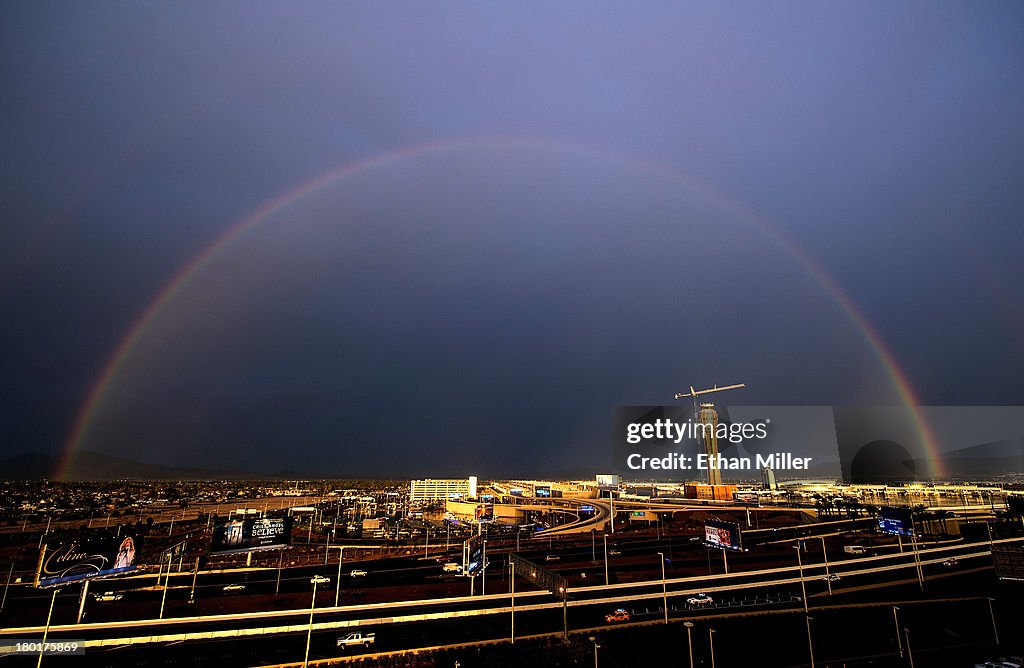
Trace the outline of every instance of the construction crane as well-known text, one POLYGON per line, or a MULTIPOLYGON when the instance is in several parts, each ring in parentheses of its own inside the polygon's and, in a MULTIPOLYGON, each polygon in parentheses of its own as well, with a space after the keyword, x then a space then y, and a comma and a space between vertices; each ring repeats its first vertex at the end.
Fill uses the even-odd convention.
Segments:
MULTIPOLYGON (((740 383, 723 387, 715 386, 711 388, 697 391, 692 385, 689 393, 675 393, 675 399, 693 397, 694 412, 693 417, 703 423, 710 425, 710 429, 703 431, 704 448, 709 462, 717 462, 718 456, 717 435, 716 435, 718 416, 712 403, 701 404, 698 411, 697 397, 706 394, 734 389, 744 388, 745 384, 740 383)), ((710 485, 721 485, 721 474, 716 463, 710 465, 708 469, 708 481, 710 485)))
POLYGON ((686 397, 693 397, 695 408, 696 406, 696 397, 700 395, 734 389, 744 388, 745 384, 740 383, 719 388, 716 384, 712 388, 696 391, 693 386, 690 386, 690 393, 675 393, 675 400, 686 397))

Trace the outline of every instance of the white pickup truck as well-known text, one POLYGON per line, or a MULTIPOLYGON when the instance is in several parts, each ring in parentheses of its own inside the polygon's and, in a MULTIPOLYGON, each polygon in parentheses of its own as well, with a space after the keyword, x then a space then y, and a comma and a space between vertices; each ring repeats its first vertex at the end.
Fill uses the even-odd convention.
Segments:
POLYGON ((353 646, 360 646, 367 648, 375 642, 375 633, 370 633, 364 634, 360 632, 354 632, 342 637, 338 638, 336 642, 337 647, 346 648, 353 646))

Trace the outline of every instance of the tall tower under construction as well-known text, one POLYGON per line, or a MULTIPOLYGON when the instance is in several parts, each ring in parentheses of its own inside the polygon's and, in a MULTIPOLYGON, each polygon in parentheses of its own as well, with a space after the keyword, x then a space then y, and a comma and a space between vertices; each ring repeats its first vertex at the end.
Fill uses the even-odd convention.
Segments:
POLYGON ((719 453, 717 443, 717 435, 718 415, 712 403, 700 403, 698 409, 697 397, 706 394, 728 390, 743 388, 745 384, 736 384, 723 387, 715 386, 709 389, 697 390, 691 385, 688 393, 675 393, 676 400, 686 397, 692 397, 693 403, 694 419, 699 421, 702 426, 702 433, 704 449, 708 460, 708 479, 709 485, 722 485, 721 472, 717 465, 719 453))
POLYGON ((717 465, 719 455, 716 436, 718 421, 718 416, 713 403, 700 403, 699 421, 702 425, 704 448, 708 461, 708 485, 722 485, 721 472, 717 465))

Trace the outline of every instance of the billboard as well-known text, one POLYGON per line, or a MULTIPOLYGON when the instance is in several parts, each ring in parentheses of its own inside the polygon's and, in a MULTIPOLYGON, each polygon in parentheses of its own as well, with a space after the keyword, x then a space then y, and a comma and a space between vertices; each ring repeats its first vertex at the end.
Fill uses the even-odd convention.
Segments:
POLYGON ((1006 498, 1007 511, 1010 516, 1015 517, 1020 517, 1024 516, 1024 495, 1008 495, 1006 498))
POLYGON ((292 517, 286 516, 279 518, 247 518, 230 521, 214 527, 210 552, 234 552, 283 547, 289 544, 292 525, 292 517))
POLYGON ((760 505, 760 499, 758 493, 751 491, 743 491, 741 492, 734 492, 733 497, 734 501, 739 504, 744 504, 759 507, 760 505))
POLYGON ((74 542, 60 545, 54 549, 45 549, 37 582, 38 587, 49 587, 93 578, 117 575, 133 571, 136 567, 138 551, 135 536, 119 536, 114 538, 98 539, 81 542, 74 542))
POLYGON ((909 508, 887 507, 881 507, 877 518, 878 528, 884 533, 912 537, 913 535, 913 528, 912 513, 909 508))
POLYGON ((480 536, 475 536, 464 542, 464 558, 463 573, 469 576, 474 576, 485 568, 484 558, 484 539, 480 536))
POLYGON ((708 546, 737 551, 742 551, 741 538, 741 534, 739 524, 735 523, 716 520, 707 520, 705 523, 705 534, 704 541, 708 546))
POLYGON ((551 490, 550 486, 536 486, 534 495, 537 497, 551 497, 551 490))
POLYGON ((1002 580, 1011 580, 1024 581, 1024 549, 1017 545, 992 546, 992 553, 996 574, 1002 580))
POLYGON ((475 509, 475 520, 479 523, 484 523, 493 522, 495 517, 494 512, 494 503, 486 503, 484 504, 478 504, 475 509))

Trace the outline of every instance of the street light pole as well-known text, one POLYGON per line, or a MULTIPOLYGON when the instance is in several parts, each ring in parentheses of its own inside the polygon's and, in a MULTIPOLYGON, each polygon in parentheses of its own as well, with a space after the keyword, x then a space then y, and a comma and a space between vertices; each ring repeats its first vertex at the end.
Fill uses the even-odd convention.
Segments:
POLYGON ((283 564, 283 559, 284 551, 282 548, 279 552, 279 562, 277 572, 276 584, 275 589, 275 596, 279 596, 279 592, 281 579, 283 564))
POLYGON ((303 668, 308 668, 309 650, 310 650, 312 626, 316 599, 317 580, 314 579, 313 584, 313 592, 308 626, 303 668))
POLYGON ((200 557, 196 557, 195 568, 193 575, 193 579, 189 599, 189 603, 195 603, 195 590, 196 588, 199 569, 200 557))
POLYGON ((658 552, 660 559, 661 565, 663 592, 664 623, 668 625, 667 589, 665 569, 665 558, 664 553, 658 552))
POLYGON ((337 573, 336 580, 336 588, 335 607, 338 607, 339 603, 340 596, 341 582, 341 571, 343 551, 343 547, 339 549, 339 556, 337 573))
POLYGON ((170 556, 169 551, 167 554, 168 560, 168 569, 167 576, 165 577, 163 593, 162 593, 160 610, 159 614, 159 618, 162 619, 163 617, 167 592, 169 585, 170 556))
POLYGON ((995 642, 997 646, 1000 644, 1000 641, 998 632, 992 603, 993 599, 990 597, 987 599, 993 630, 995 642))
POLYGON ((914 663, 910 640, 910 633, 908 628, 904 628, 903 630, 906 636, 906 645, 907 653, 909 660, 910 668, 914 668, 914 663))
POLYGON ((40 649, 37 662, 37 668, 41 666, 43 656, 50 624, 56 596, 58 590, 55 586, 52 596, 43 636, 42 640, 40 644, 40 649))
POLYGON ((560 594, 562 595, 563 627, 563 640, 568 641, 569 637, 567 619, 567 594, 564 589, 560 588, 560 594))
POLYGON ((914 534, 912 538, 912 548, 919 584, 921 591, 924 591, 924 579, 918 544, 917 540, 916 529, 913 529, 914 534))
POLYGON ((601 647, 596 641, 596 639, 593 635, 588 638, 593 644, 594 654, 594 668, 598 668, 598 654, 597 650, 601 647))
POLYGON ((805 614, 809 613, 808 607, 806 590, 805 581, 802 568, 802 564, 801 549, 799 543, 795 547, 798 557, 798 564, 802 593, 802 597, 804 606, 805 614))
POLYGON ((611 521, 611 533, 614 534, 615 530, 615 520, 614 497, 614 490, 610 494, 611 521))
POLYGON ((690 668, 694 668, 693 648, 692 643, 692 629, 694 626, 693 622, 687 621, 683 623, 687 630, 688 648, 689 660, 690 668))
POLYGON ((76 623, 81 623, 82 618, 84 614, 84 609, 86 600, 88 593, 88 586, 90 581, 87 579, 85 579, 82 586, 80 602, 79 606, 77 619, 76 623))
POLYGON ((896 632, 896 636, 898 645, 898 649, 900 658, 904 658, 904 652, 898 617, 897 611, 900 609, 896 606, 893 606, 893 611, 894 621, 896 632))
POLYGON ((715 658, 713 638, 715 632, 716 632, 713 628, 709 628, 709 639, 711 662, 711 668, 715 668, 715 658))
POLYGON ((511 643, 514 644, 515 640, 515 627, 514 623, 515 619, 515 562, 510 560, 510 580, 511 602, 511 643))
POLYGON ((807 629, 809 651, 811 668, 814 668, 815 664, 813 649, 813 644, 810 625, 810 620, 805 581, 802 566, 801 548, 799 540, 795 548, 797 552, 803 603, 805 612, 805 618, 807 629))
POLYGON ((825 568, 826 580, 828 586, 828 590, 829 596, 832 596, 832 591, 829 567, 827 556, 827 551, 824 537, 820 535, 820 539, 822 543, 823 551, 823 555, 825 568))
POLYGON ((2 599, 0 599, 0 612, 2 612, 4 606, 6 601, 8 590, 11 580, 13 574, 14 562, 12 561, 9 571, 8 577, 6 582, 2 599))
POLYGON ((604 548, 604 563, 605 585, 608 586, 609 582, 608 560, 607 541, 607 534, 603 534, 604 548))
POLYGON ((805 614, 805 618, 807 630, 809 651, 810 660, 810 664, 811 668, 815 668, 815 661, 813 649, 813 644, 811 632, 811 623, 812 617, 805 614))

